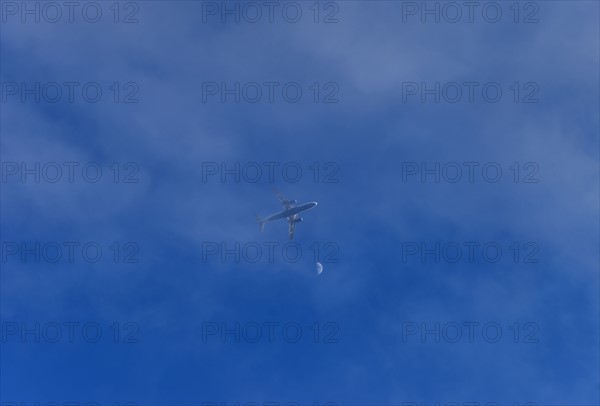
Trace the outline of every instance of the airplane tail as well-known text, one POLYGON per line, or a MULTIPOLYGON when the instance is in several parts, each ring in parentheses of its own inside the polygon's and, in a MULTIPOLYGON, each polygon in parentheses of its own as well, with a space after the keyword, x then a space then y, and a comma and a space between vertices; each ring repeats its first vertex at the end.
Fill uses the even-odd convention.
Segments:
POLYGON ((257 214, 255 214, 257 221, 257 222, 259 225, 260 231, 263 232, 266 221, 263 219, 257 214))

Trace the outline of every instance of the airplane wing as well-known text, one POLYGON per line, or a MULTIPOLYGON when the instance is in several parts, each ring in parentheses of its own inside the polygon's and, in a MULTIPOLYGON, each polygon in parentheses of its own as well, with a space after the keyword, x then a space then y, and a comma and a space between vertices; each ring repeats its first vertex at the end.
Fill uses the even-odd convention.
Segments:
POLYGON ((289 224, 289 239, 293 241, 295 229, 295 223, 296 225, 295 218, 298 216, 296 215, 295 215, 288 218, 289 224))
POLYGON ((277 190, 278 189, 273 188, 274 193, 278 198, 286 210, 295 207, 295 205, 296 201, 287 199, 284 195, 277 190))

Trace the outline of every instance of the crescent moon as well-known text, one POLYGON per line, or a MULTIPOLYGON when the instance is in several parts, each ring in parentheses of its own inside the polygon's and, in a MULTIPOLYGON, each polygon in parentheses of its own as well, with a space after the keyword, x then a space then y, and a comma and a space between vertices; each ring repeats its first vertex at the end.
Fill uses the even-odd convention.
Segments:
POLYGON ((319 262, 316 263, 317 274, 319 274, 320 275, 323 271, 323 265, 319 262))

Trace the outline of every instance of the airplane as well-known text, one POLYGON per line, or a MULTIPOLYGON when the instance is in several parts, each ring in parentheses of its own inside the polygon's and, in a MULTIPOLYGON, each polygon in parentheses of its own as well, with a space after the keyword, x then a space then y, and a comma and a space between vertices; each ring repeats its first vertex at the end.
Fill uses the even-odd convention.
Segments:
POLYGON ((299 213, 313 208, 317 206, 317 202, 309 202, 296 206, 297 200, 288 200, 285 196, 275 189, 273 189, 274 194, 278 197, 283 206, 284 210, 278 213, 273 214, 265 218, 262 218, 256 213, 257 222, 259 225, 261 233, 262 232, 266 223, 272 221, 280 219, 287 218, 289 226, 289 239, 293 241, 296 222, 297 223, 304 221, 300 216, 299 213))

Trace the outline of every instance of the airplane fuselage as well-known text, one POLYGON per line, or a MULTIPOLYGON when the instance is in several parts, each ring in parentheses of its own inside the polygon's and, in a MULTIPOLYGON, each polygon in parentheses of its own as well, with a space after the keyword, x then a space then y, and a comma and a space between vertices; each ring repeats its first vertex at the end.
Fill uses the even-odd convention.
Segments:
POLYGON ((317 206, 317 202, 310 202, 298 205, 296 200, 290 200, 274 188, 273 191, 283 206, 283 211, 276 213, 264 218, 256 214, 256 218, 261 232, 263 232, 266 223, 269 222, 281 219, 288 219, 288 235, 290 240, 293 240, 296 224, 304 220, 298 214, 304 211, 311 209, 317 206))
POLYGON ((266 218, 265 221, 272 221, 284 218, 287 218, 304 211, 314 208, 317 204, 317 202, 307 202, 309 203, 302 204, 272 215, 266 218))

